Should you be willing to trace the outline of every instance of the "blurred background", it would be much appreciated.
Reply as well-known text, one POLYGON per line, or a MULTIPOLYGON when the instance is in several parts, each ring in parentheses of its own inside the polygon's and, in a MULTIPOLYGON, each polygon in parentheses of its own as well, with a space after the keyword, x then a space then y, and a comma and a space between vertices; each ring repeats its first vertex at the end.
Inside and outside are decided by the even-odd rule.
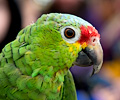
POLYGON ((120 0, 0 0, 0 53, 5 44, 6 44, 15 39, 18 32, 23 28, 30 24, 35 22, 42 14, 47 13, 55 12, 60 13, 66 13, 73 14, 82 18, 86 20, 92 24, 98 30, 101 35, 101 43, 103 48, 104 54, 104 61, 102 69, 100 72, 92 77, 90 77, 91 71, 91 67, 88 68, 80 67, 75 66, 70 69, 72 73, 74 78, 77 91, 77 94, 78 100, 120 100, 120 47, 120 0))

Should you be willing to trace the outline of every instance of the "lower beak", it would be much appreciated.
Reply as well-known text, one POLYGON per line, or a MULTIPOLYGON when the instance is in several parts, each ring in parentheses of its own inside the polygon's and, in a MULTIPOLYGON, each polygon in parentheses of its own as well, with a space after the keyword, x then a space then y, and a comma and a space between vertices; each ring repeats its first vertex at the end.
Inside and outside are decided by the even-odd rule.
POLYGON ((87 67, 93 65, 93 70, 92 75, 96 73, 98 73, 101 68, 103 61, 103 51, 101 46, 100 43, 96 43, 96 45, 92 47, 90 46, 87 47, 80 52, 79 51, 78 57, 75 62, 74 64, 80 66, 87 67))

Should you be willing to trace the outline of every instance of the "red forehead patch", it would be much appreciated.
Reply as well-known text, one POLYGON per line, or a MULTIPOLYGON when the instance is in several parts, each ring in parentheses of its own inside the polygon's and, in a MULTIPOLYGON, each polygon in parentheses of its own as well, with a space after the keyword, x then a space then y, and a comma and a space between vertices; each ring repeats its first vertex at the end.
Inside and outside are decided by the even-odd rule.
POLYGON ((82 25, 80 28, 81 32, 81 36, 79 41, 77 42, 80 42, 82 45, 83 42, 87 42, 87 44, 90 39, 90 37, 94 37, 92 36, 99 37, 100 39, 100 34, 98 34, 98 32, 94 27, 90 26, 88 26, 86 27, 82 25))

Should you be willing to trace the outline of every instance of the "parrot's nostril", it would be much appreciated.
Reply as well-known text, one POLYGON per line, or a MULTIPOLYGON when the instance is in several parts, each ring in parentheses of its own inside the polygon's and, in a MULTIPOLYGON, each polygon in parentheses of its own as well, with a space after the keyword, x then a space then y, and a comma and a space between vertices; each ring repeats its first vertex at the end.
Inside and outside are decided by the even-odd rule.
POLYGON ((94 38, 93 41, 94 42, 97 40, 94 38))

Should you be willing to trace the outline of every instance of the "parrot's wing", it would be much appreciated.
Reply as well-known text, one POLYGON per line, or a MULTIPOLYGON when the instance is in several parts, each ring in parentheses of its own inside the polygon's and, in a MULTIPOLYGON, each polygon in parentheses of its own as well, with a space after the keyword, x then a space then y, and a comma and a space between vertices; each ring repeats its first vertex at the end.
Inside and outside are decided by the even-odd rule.
POLYGON ((76 91, 74 81, 72 75, 70 71, 68 71, 67 75, 65 77, 63 87, 63 96, 62 100, 77 100, 76 91))
POLYGON ((17 99, 22 100, 31 100, 29 99, 35 100, 39 100, 37 99, 41 98, 41 100, 45 100, 46 98, 46 96, 42 94, 37 94, 39 93, 34 91, 36 88, 36 90, 41 88, 41 85, 43 81, 42 80, 39 75, 35 77, 28 76, 26 75, 22 75, 22 74, 18 68, 16 68, 14 64, 6 64, 5 66, 0 68, 0 99, 3 98, 2 100, 17 100, 15 99, 19 100, 17 99))

